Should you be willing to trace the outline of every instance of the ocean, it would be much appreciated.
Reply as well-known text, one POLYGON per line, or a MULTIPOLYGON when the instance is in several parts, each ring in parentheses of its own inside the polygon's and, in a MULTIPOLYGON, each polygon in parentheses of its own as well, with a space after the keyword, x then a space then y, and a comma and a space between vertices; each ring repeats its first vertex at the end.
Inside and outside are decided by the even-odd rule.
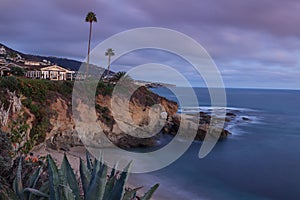
MULTIPOLYGON (((198 158, 199 149, 202 143, 198 141, 194 142, 186 152, 176 161, 170 165, 160 170, 154 172, 141 174, 132 174, 130 179, 133 184, 142 185, 148 188, 156 183, 160 183, 160 187, 155 194, 154 199, 190 200, 195 199, 252 199, 300 199, 300 91, 292 90, 243 89, 226 89, 228 111, 237 114, 238 118, 226 126, 232 134, 226 139, 218 143, 210 153, 203 159, 198 158), (238 120, 242 117, 246 117, 250 119, 248 121, 238 120)), ((195 88, 195 92, 199 100, 199 108, 193 108, 196 112, 210 108, 210 98, 207 89, 203 88, 195 88)), ((166 88, 154 88, 154 92, 171 100, 177 101, 175 95, 166 88)), ((183 90, 183 88, 177 88, 178 91, 183 90)))

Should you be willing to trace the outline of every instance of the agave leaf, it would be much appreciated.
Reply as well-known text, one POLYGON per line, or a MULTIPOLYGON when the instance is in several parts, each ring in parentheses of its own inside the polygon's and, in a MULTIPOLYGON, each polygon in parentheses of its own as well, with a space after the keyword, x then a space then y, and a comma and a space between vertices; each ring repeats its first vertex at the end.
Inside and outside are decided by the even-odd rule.
POLYGON ((80 169, 80 174, 83 190, 85 195, 87 195, 87 193, 90 181, 91 181, 91 173, 85 164, 84 164, 82 159, 80 157, 80 166, 79 171, 80 169))
POLYGON ((116 171, 118 164, 118 162, 116 162, 114 166, 111 170, 111 172, 108 180, 106 186, 105 190, 104 199, 111 199, 112 193, 113 188, 117 179, 117 169, 116 171))
POLYGON ((87 150, 86 153, 86 155, 87 167, 91 173, 93 170, 93 166, 90 154, 87 150))
POLYGON ((100 163, 97 159, 95 159, 93 165, 92 171, 91 174, 91 178, 95 177, 100 168, 101 164, 100 163))
POLYGON ((59 187, 61 183, 61 182, 58 169, 52 157, 48 153, 47 158, 48 167, 49 179, 49 188, 50 194, 49 199, 52 200, 60 200, 60 191, 59 187))
MULTIPOLYGON (((102 165, 94 176, 92 176, 91 180, 85 200, 103 200, 103 198, 105 191, 107 171, 107 167, 106 165, 102 165)), ((97 164, 94 168, 94 170, 97 169, 97 165, 100 165, 100 162, 95 163, 97 164)))
POLYGON ((104 165, 103 158, 103 152, 101 150, 100 155, 100 156, 98 160, 99 160, 100 164, 100 166, 103 166, 104 165))
POLYGON ((40 177, 41 171, 42 168, 40 167, 34 172, 35 173, 30 176, 29 184, 29 188, 33 188, 35 187, 37 182, 40 177))
POLYGON ((25 187, 24 192, 30 192, 30 194, 32 194, 36 196, 41 197, 49 198, 49 194, 48 196, 47 194, 40 191, 36 189, 32 188, 26 188, 25 187))
POLYGON ((111 199, 112 193, 116 180, 116 176, 112 176, 114 177, 110 177, 107 182, 106 184, 104 196, 103 198, 104 200, 111 199))
POLYGON ((41 167, 40 167, 33 173, 35 174, 31 175, 29 184, 29 188, 34 188, 35 187, 40 175, 41 171, 41 167))
POLYGON ((69 186, 70 185, 63 185, 60 187, 61 191, 61 199, 59 200, 75 200, 76 197, 75 196, 72 190, 69 186))
POLYGON ((49 193, 49 181, 44 182, 43 184, 39 189, 39 191, 44 193, 47 194, 49 193))
POLYGON ((123 199, 124 200, 131 200, 135 198, 136 196, 137 191, 141 189, 143 187, 139 187, 134 189, 133 189, 129 191, 125 191, 125 193, 123 199))
POLYGON ((123 195, 124 197, 125 189, 125 185, 127 181, 128 177, 128 173, 130 168, 132 164, 132 160, 124 169, 122 173, 121 174, 119 179, 117 179, 112 192, 111 200, 122 200, 123 195))
POLYGON ((94 159, 94 162, 91 175, 91 178, 96 177, 96 175, 103 166, 102 163, 102 152, 99 158, 100 159, 94 159))
POLYGON ((19 160, 18 166, 17 170, 17 173, 15 178, 13 182, 13 189, 19 198, 22 200, 24 199, 23 191, 22 176, 22 158, 20 155, 19 160))
POLYGON ((153 194, 159 186, 159 184, 154 185, 148 192, 146 192, 144 196, 139 199, 141 200, 150 200, 153 195, 153 194))
MULTIPOLYGON (((30 180, 28 188, 35 188, 37 182, 39 178, 41 172, 41 168, 40 166, 30 178, 30 180)), ((28 194, 24 194, 27 195, 26 199, 32 200, 33 198, 33 193, 29 193, 29 197, 28 194)))
POLYGON ((116 175, 118 163, 117 161, 111 171, 110 178, 114 177, 116 175))
MULTIPOLYGON (((81 200, 79 187, 77 181, 76 177, 72 168, 65 154, 61 165, 62 176, 63 182, 65 186, 69 186, 71 191, 75 197, 76 200, 81 200)), ((69 190, 69 189, 68 190, 64 190, 68 195, 65 196, 69 196, 69 190)))

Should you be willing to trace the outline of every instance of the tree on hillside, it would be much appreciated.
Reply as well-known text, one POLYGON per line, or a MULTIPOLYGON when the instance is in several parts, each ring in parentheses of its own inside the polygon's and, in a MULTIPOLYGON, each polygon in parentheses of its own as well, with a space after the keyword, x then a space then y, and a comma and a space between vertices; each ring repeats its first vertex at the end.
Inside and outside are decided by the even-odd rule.
POLYGON ((112 48, 108 48, 106 52, 105 51, 105 56, 108 56, 108 60, 107 75, 108 75, 110 71, 110 67, 111 57, 115 55, 114 50, 112 48))
POLYGON ((125 77, 126 73, 127 72, 121 71, 119 72, 118 72, 112 77, 112 81, 114 82, 118 82, 121 78, 125 77))
POLYGON ((114 75, 110 80, 110 82, 114 83, 114 84, 118 83, 123 86, 127 86, 126 87, 131 85, 135 82, 134 81, 128 74, 125 73, 127 72, 121 71, 119 72, 118 72, 115 74, 114 75))
POLYGON ((11 74, 15 75, 16 76, 24 76, 25 74, 25 73, 24 69, 16 66, 13 66, 11 69, 11 74))
POLYGON ((89 23, 90 24, 89 33, 88 48, 87 66, 86 67, 86 74, 88 74, 89 67, 90 51, 91 36, 92 34, 92 24, 93 22, 97 22, 97 18, 95 13, 91 12, 89 12, 86 16, 85 21, 89 23))
POLYGON ((10 55, 9 55, 12 60, 15 61, 17 57, 17 53, 15 52, 11 52, 10 55))

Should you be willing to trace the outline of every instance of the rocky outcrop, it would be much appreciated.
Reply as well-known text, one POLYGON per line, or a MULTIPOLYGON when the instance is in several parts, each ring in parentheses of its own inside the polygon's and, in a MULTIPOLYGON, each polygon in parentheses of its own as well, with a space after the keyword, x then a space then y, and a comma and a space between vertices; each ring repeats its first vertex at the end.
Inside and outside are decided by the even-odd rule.
MULTIPOLYGON (((100 125, 106 136, 113 144, 122 148, 155 146, 159 138, 150 131, 147 131, 147 127, 152 125, 151 122, 156 122, 160 116, 162 109, 166 112, 168 116, 172 116, 177 112, 178 106, 175 102, 172 102, 151 92, 144 87, 140 87, 133 95, 129 104, 129 113, 124 113, 120 109, 118 114, 123 116, 129 114, 128 118, 126 117, 121 120, 116 122, 116 113, 112 112, 111 104, 112 98, 108 95, 103 95, 99 94, 96 98, 96 116, 93 116, 93 108, 89 108, 84 102, 79 102, 74 110, 75 110, 77 115, 85 121, 80 125, 80 129, 82 132, 86 131, 90 141, 94 141, 95 145, 101 142, 100 134, 96 127, 100 125), (138 137, 134 137, 137 135, 130 135, 130 130, 124 130, 121 125, 128 124, 127 119, 132 120, 130 126, 130 127, 134 127, 138 137), (155 104, 159 104, 164 108, 158 108, 154 109, 151 107, 155 104), (145 133, 149 135, 142 137, 139 136, 145 133), (96 117, 97 121, 93 121, 96 117)), ((57 97, 48 107, 55 113, 50 117, 51 129, 46 136, 46 146, 56 149, 68 150, 70 147, 75 146, 82 145, 77 130, 75 128, 75 124, 70 110, 71 102, 61 97, 57 97)), ((124 106, 124 100, 122 97, 118 97, 118 102, 120 106, 124 106)), ((109 147, 112 144, 108 144, 109 147)), ((159 129, 156 133, 160 131, 159 129)))
POLYGON ((78 135, 75 129, 75 125, 71 115, 70 106, 71 106, 70 102, 60 97, 58 97, 49 105, 49 109, 53 110, 53 114, 50 118, 50 123, 52 128, 50 130, 46 135, 46 145, 51 148, 53 149, 57 149, 68 150, 71 146, 81 145, 80 138, 79 140, 78 135))
POLYGON ((101 139, 100 135, 101 135, 95 127, 100 125, 108 139, 114 144, 122 148, 155 146, 159 138, 155 135, 162 129, 163 125, 154 123, 159 121, 162 111, 164 111, 169 117, 177 112, 178 106, 175 102, 172 102, 151 92, 144 87, 140 87, 132 96, 129 102, 129 106, 125 98, 121 96, 109 97, 111 96, 98 95, 96 99, 96 113, 97 123, 93 121, 93 111, 88 108, 83 102, 78 102, 76 110, 77 113, 83 121, 80 128, 82 132, 86 131, 86 140, 93 142, 95 146, 101 142, 101 146, 110 146, 113 144, 107 142, 103 145, 103 138, 101 139), (152 128, 157 125, 159 125, 156 131, 152 128), (112 101, 115 107, 112 109, 112 101), (157 104, 162 106, 153 106, 157 104))
MULTIPOLYGON (((200 112, 198 116, 194 115, 189 115, 185 114, 182 116, 186 118, 185 119, 184 124, 181 124, 181 117, 178 113, 170 117, 167 122, 163 129, 163 133, 165 134, 169 134, 175 136, 178 132, 180 125, 182 130, 188 133, 192 126, 194 126, 192 130, 197 130, 196 137, 195 135, 195 140, 198 140, 203 141, 206 135, 208 134, 210 126, 211 121, 211 117, 210 113, 200 112)), ((211 129, 219 131, 220 135, 219 140, 225 139, 227 136, 231 134, 228 130, 224 129, 223 126, 221 128, 217 128, 216 124, 214 127, 212 124, 211 129)), ((228 120, 226 117, 225 121, 228 120)))

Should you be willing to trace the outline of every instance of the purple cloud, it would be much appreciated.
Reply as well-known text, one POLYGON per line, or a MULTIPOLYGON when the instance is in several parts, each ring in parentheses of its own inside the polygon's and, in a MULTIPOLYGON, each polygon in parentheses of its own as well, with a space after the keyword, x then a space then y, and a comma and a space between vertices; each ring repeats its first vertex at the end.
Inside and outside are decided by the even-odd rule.
MULTIPOLYGON (((26 53, 38 54, 73 58, 81 60, 85 58, 87 51, 88 24, 83 21, 87 11, 93 11, 97 14, 98 22, 94 24, 93 31, 92 48, 113 34, 133 28, 148 26, 156 26, 170 28, 187 34, 204 46, 216 62, 221 72, 225 72, 224 78, 231 86, 235 84, 240 85, 239 78, 243 77, 248 80, 242 84, 246 87, 256 87, 260 81, 253 81, 253 77, 258 80, 263 80, 263 77, 252 75, 253 69, 257 70, 256 74, 270 76, 270 85, 281 77, 294 77, 294 74, 299 74, 300 30, 299 22, 300 18, 299 12, 300 2, 296 0, 254 0, 250 1, 230 0, 219 1, 213 0, 209 1, 189 0, 185 1, 175 0, 166 0, 159 2, 147 0, 143 1, 136 1, 130 0, 118 1, 114 0, 110 1, 98 0, 89 1, 75 0, 71 2, 58 0, 46 0, 42 2, 31 0, 24 1, 12 0, 3 0, 0 6, 0 28, 1 42, 26 53)), ((125 63, 119 63, 120 67, 146 58, 147 53, 137 58, 123 59, 125 63)), ((296 88, 300 85, 298 80, 291 78, 294 82, 289 84, 296 88)))

